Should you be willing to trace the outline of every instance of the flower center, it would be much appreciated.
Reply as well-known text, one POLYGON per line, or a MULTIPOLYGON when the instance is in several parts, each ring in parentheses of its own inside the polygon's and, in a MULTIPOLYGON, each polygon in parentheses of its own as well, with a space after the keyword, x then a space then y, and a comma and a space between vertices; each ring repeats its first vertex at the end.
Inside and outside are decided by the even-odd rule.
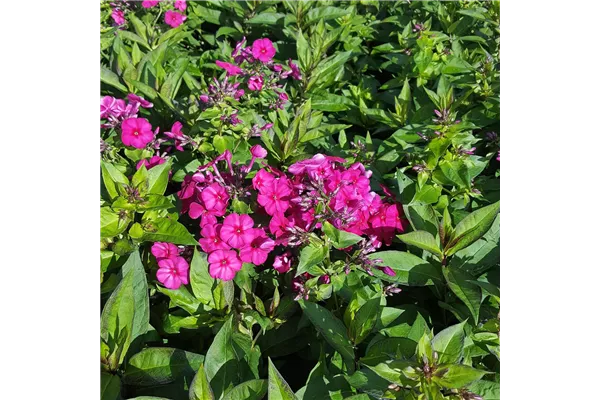
POLYGON ((134 130, 133 133, 134 136, 138 136, 139 134, 140 133, 136 130, 134 130))
POLYGON ((223 266, 227 264, 227 260, 223 259, 221 262, 221 263, 223 266))
POLYGON ((236 233, 240 234, 241 232, 242 234, 242 230, 238 227, 236 230, 236 233))

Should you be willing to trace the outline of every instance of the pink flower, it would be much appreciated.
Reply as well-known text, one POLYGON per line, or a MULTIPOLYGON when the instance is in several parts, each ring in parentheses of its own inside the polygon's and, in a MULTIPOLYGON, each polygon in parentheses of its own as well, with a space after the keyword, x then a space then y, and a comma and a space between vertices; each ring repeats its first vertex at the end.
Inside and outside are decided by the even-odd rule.
POLYGON ((151 252, 158 260, 168 258, 175 258, 179 256, 179 250, 177 246, 171 243, 161 242, 155 242, 151 248, 151 252))
POLYGON ((142 165, 146 166, 146 169, 150 169, 154 167, 155 166, 165 163, 166 161, 165 159, 159 156, 154 156, 149 159, 150 160, 146 159, 140 160, 136 166, 137 171, 138 170, 140 169, 142 165))
POLYGON ((267 156, 267 152, 262 146, 258 145, 255 145, 250 148, 250 151, 253 157, 260 159, 264 158, 267 156))
POLYGON ((145 8, 150 8, 155 6, 160 2, 157 0, 146 0, 142 1, 142 6, 145 8))
POLYGON ((227 72, 227 76, 233 76, 238 75, 242 72, 241 68, 235 65, 225 62, 218 60, 215 62, 217 66, 226 70, 227 72))
POLYGON ((227 192, 224 187, 217 183, 213 183, 202 191, 201 196, 207 210, 221 210, 226 208, 228 203, 229 197, 227 192))
POLYGON ((288 168, 288 172, 294 175, 299 175, 308 172, 316 170, 320 167, 327 162, 327 157, 321 154, 317 154, 309 159, 304 160, 297 162, 293 164, 288 168))
POLYGON ((208 95, 204 94, 199 96, 200 100, 204 103, 208 103, 210 99, 208 95))
POLYGON ((294 78, 292 79, 301 80, 302 78, 302 76, 299 68, 295 63, 294 64, 290 58, 288 61, 288 64, 291 69, 292 74, 290 75, 294 78))
POLYGON ((159 268, 156 274, 158 280, 167 288, 175 290, 179 288, 183 284, 188 284, 189 282, 188 276, 189 266, 185 259, 181 257, 174 257, 176 258, 164 259, 158 261, 159 268))
POLYGON ((187 6, 186 1, 184 0, 176 0, 174 3, 174 7, 183 12, 184 11, 186 10, 187 6))
POLYGON ((126 23, 126 19, 124 18, 124 14, 122 10, 113 9, 111 15, 112 18, 117 25, 122 25, 126 23))
POLYGON ((252 45, 252 54, 254 58, 259 60, 264 63, 271 61, 274 56, 276 52, 272 42, 268 38, 259 39, 254 41, 252 45))
POLYGON ((122 122, 121 126, 122 130, 121 139, 124 145, 142 149, 154 139, 154 135, 151 124, 149 123, 147 119, 141 118, 130 118, 122 122))
POLYGON ((105 119, 114 114, 117 110, 117 105, 116 100, 114 97, 110 96, 105 96, 101 99, 100 116, 101 119, 105 119))
POLYGON ((253 231, 254 222, 250 216, 246 214, 240 215, 236 213, 232 213, 225 217, 220 234, 221 239, 233 247, 239 249, 248 244, 254 239, 254 229, 253 231))
POLYGON ((183 151, 182 142, 184 142, 187 137, 183 134, 182 130, 183 126, 181 122, 177 121, 172 125, 171 131, 169 132, 164 132, 165 135, 170 138, 174 139, 175 148, 180 151, 183 151))
POLYGON ((165 23, 169 25, 173 28, 176 28, 182 24, 187 18, 187 17, 175 11, 169 10, 165 12, 165 23))
POLYGON ((266 187, 264 186, 270 185, 275 178, 275 177, 268 172, 264 169, 260 169, 257 173, 253 179, 252 178, 253 188, 256 190, 261 191, 266 187))
POLYGON ((202 249, 207 253, 212 252, 216 250, 229 250, 231 247, 220 238, 220 233, 222 228, 222 224, 216 224, 212 225, 205 225, 201 230, 201 236, 204 237, 198 241, 202 249))
POLYGON ((275 259, 273 263, 273 266, 276 271, 280 273, 285 273, 290 270, 291 266, 291 251, 287 251, 281 255, 275 256, 275 259))
POLYGON ((144 108, 152 108, 154 104, 137 95, 132 93, 130 93, 129 95, 128 93, 128 98, 129 102, 134 103, 138 103, 144 108))
POLYGON ((387 275, 390 276, 396 276, 396 272, 388 266, 377 266, 377 268, 387 275))
POLYGON ((279 99, 284 102, 288 101, 289 99, 288 95, 284 92, 279 92, 279 99))
POLYGON ((233 279, 242 266, 242 262, 238 257, 237 252, 232 250, 216 250, 208 255, 209 269, 209 273, 213 278, 228 281, 233 279))
POLYGON ((268 214, 272 216, 276 214, 282 214, 289 208, 289 196, 292 191, 289 183, 286 178, 281 178, 279 179, 274 179, 270 184, 266 185, 258 195, 257 199, 259 204, 263 206, 268 214))
POLYGON ((263 85, 263 78, 260 76, 252 76, 248 81, 248 88, 253 91, 259 91, 262 89, 263 85))
POLYGON ((252 263, 255 265, 261 265, 266 261, 270 252, 274 249, 275 243, 272 239, 268 238, 263 228, 259 229, 254 229, 254 239, 249 243, 240 249, 240 257, 243 262, 252 263))
POLYGON ((220 209, 208 210, 200 204, 196 202, 192 202, 189 207, 189 215, 192 219, 196 219, 201 217, 200 227, 203 227, 207 225, 213 225, 217 223, 216 217, 224 215, 226 209, 220 209))
POLYGON ((288 233, 287 228, 294 226, 294 223, 282 215, 280 214, 275 214, 271 219, 269 226, 269 230, 276 238, 280 238, 288 233))

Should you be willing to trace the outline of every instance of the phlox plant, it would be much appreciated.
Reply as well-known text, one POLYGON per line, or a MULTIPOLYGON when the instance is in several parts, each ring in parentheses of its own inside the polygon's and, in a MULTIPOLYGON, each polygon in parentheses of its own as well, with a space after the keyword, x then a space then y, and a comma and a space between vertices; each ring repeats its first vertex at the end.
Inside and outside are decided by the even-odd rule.
POLYGON ((101 2, 100 184, 101 400, 139 399, 244 400, 386 399, 407 400, 498 400, 500 391, 500 241, 499 6, 498 2, 257 1, 113 1, 101 2))

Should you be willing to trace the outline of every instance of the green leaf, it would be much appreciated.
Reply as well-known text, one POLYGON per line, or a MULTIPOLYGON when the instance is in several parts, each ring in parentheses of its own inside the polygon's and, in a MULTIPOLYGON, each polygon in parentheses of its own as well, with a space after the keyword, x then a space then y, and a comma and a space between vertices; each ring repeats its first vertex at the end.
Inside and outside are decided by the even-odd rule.
POLYGON ((484 380, 480 380, 469 385, 467 389, 471 392, 482 396, 484 400, 500 400, 500 383, 484 380))
POLYGON ((242 364, 240 361, 244 358, 245 352, 234 339, 235 334, 233 321, 234 315, 232 314, 225 322, 213 340, 206 354, 205 368, 207 377, 215 394, 215 398, 219 398, 230 387, 242 381, 242 364))
POLYGON ((124 93, 128 93, 128 89, 120 81, 118 75, 101 65, 101 81, 109 85, 114 87, 124 93))
POLYGON ((121 382, 119 376, 110 374, 105 372, 101 372, 101 400, 116 400, 120 399, 121 382))
POLYGON ((414 204, 410 204, 405 207, 405 213, 409 219, 414 230, 426 231, 435 236, 438 234, 438 219, 433 207, 430 205, 414 204))
POLYGON ((324 21, 341 17, 350 14, 350 10, 331 6, 324 7, 319 7, 311 9, 306 15, 304 20, 307 25, 323 20, 324 21))
POLYGON ((190 268, 190 284, 195 297, 203 303, 215 309, 220 310, 225 308, 227 304, 225 293, 225 286, 227 283, 213 278, 209 273, 207 258, 206 254, 194 249, 194 253, 190 268))
POLYGON ((114 290, 104 307, 102 311, 101 320, 101 338, 106 345, 107 353, 100 355, 108 361, 109 366, 113 371, 122 363, 128 350, 132 340, 132 332, 135 310, 132 283, 134 273, 131 270, 121 281, 114 290))
POLYGON ((317 243, 311 243, 305 247, 301 250, 300 255, 298 267, 296 272, 296 276, 297 276, 305 272, 309 272, 310 268, 321 263, 328 255, 328 249, 325 245, 317 243))
POLYGON ((366 353, 366 358, 374 358, 384 355, 391 359, 398 358, 409 359, 415 355, 417 344, 417 342, 407 337, 390 337, 378 341, 374 344, 369 346, 366 353))
POLYGON ((189 395, 189 400, 215 400, 214 395, 207 379, 203 364, 201 364, 190 386, 189 395))
POLYGON ((273 364, 270 358, 268 360, 268 400, 296 400, 297 398, 287 383, 273 364))
POLYGON ((442 251, 440 250, 435 238, 432 234, 426 231, 414 231, 406 234, 398 235, 396 236, 405 243, 409 245, 415 246, 421 249, 425 250, 438 256, 441 258, 442 256, 442 251))
POLYGON ((132 32, 124 30, 120 30, 119 29, 118 34, 122 39, 127 39, 133 42, 137 43, 141 45, 147 49, 150 50, 150 46, 148 45, 147 41, 143 39, 143 38, 132 32))
POLYGON ((334 349, 339 352, 346 363, 349 373, 354 372, 354 350, 347 333, 346 328, 341 321, 337 318, 327 309, 315 303, 300 300, 299 302, 305 314, 317 330, 334 349))
POLYGON ((284 19, 286 15, 281 13, 263 12, 253 17, 246 21, 247 24, 252 25, 273 25, 278 24, 279 21, 284 19))
POLYGON ((194 376, 197 371, 204 360, 204 356, 202 355, 173 348, 149 348, 145 349, 131 357, 123 375, 124 382, 129 385, 142 386, 160 385, 172 382, 181 377, 186 376, 190 378, 194 376))
POLYGON ((482 299, 482 295, 481 288, 477 285, 470 282, 475 279, 469 273, 462 271, 446 267, 442 269, 449 287, 454 294, 465 304, 471 313, 476 323, 478 323, 479 311, 482 299))
POLYGON ((438 363, 457 363, 461 357, 465 339, 464 328, 466 321, 463 322, 449 327, 439 332, 432 340, 432 349, 438 353, 438 363))
POLYGON ((169 175, 171 168, 172 161, 170 158, 168 161, 162 164, 155 166, 148 171, 148 194, 154 194, 163 195, 167 187, 169 180, 169 175))
POLYGON ((470 214, 459 222, 454 229, 454 235, 444 250, 447 256, 451 255, 464 248, 465 248, 484 236, 491 227, 499 212, 501 203, 497 202, 493 204, 479 209, 470 214))
POLYGON ((497 216, 492 226, 483 237, 467 247, 454 253, 450 260, 449 267, 451 268, 464 270, 477 276, 478 275, 488 269, 499 264, 500 257, 499 242, 500 237, 499 216, 497 216))
POLYGON ((121 172, 113 165, 107 162, 102 161, 101 164, 102 177, 104 185, 111 199, 114 199, 120 195, 119 189, 124 185, 128 185, 129 181, 122 172, 121 172))
POLYGON ((177 221, 167 218, 158 218, 143 225, 144 230, 143 241, 159 242, 166 242, 184 245, 197 245, 198 243, 186 227, 177 221))
POLYGON ((361 359, 361 363, 366 366, 382 378, 390 382, 403 386, 410 382, 403 371, 413 367, 414 363, 403 360, 397 360, 381 361, 381 357, 368 358, 366 357, 361 359))
POLYGON ((351 51, 338 53, 321 61, 314 70, 311 75, 311 77, 307 85, 307 90, 310 90, 314 86, 323 89, 331 85, 343 68, 344 65, 352 55, 351 51))
POLYGON ((372 270, 373 274, 388 281, 411 286, 421 286, 432 285, 436 283, 443 284, 443 278, 441 272, 431 264, 415 255, 405 252, 390 250, 370 254, 368 258, 375 259, 381 259, 383 263, 377 264, 381 266, 388 266, 396 272, 396 276, 391 277, 376 269, 372 270))
POLYGON ((263 379, 254 379, 242 383, 236 386, 225 394, 222 398, 222 400, 261 400, 268 391, 268 385, 267 380, 263 379))
POLYGON ((350 337, 356 346, 367 337, 374 327, 380 314, 381 309, 380 305, 381 301, 381 297, 379 295, 364 303, 358 310, 354 316, 350 324, 350 337))
POLYGON ((312 62, 311 49, 307 41, 303 35, 302 31, 298 31, 296 37, 296 48, 298 60, 302 71, 306 72, 310 66, 312 62))
POLYGON ((457 389, 466 386, 482 378, 487 372, 464 365, 452 364, 442 364, 444 365, 439 365, 431 380, 444 388, 457 389))
POLYGON ((442 74, 461 74, 468 73, 473 70, 473 67, 467 62, 460 58, 456 57, 450 57, 448 61, 442 68, 442 74))
POLYGON ((186 311, 191 315, 196 314, 198 310, 203 306, 198 299, 197 299, 190 293, 185 285, 181 285, 178 289, 174 290, 169 289, 159 286, 155 287, 158 291, 168 296, 175 305, 181 308, 186 311))
POLYGON ((442 191, 441 187, 436 187, 426 184, 416 192, 413 202, 421 202, 427 204, 432 204, 437 202, 440 196, 442 191))
POLYGON ((128 217, 121 219, 118 214, 111 210, 110 207, 101 207, 100 211, 101 230, 100 228, 101 238, 110 238, 118 235, 125 231, 129 225, 132 220, 128 217))
POLYGON ((171 72, 161 87, 160 94, 170 100, 173 100, 175 97, 180 84, 184 73, 189 63, 189 59, 185 58, 184 57, 183 61, 175 72, 171 72))
POLYGON ((325 221, 322 226, 322 230, 325 235, 331 240, 334 247, 338 249, 344 249, 353 245, 364 239, 361 236, 348 232, 340 230, 336 228, 331 224, 329 222, 325 221))
POLYGON ((147 332, 150 321, 150 310, 147 279, 145 270, 140 257, 139 250, 135 250, 129 257, 122 268, 123 275, 132 274, 131 281, 134 303, 134 315, 132 327, 132 341, 147 332))

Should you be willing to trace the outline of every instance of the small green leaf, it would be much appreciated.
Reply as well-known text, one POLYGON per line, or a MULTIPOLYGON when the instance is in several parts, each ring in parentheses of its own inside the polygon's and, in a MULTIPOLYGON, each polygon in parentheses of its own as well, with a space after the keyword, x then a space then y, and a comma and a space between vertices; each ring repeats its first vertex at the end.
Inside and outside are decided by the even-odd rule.
POLYGON ((433 381, 443 387, 453 389, 461 388, 470 384, 482 378, 488 372, 476 369, 465 365, 451 364, 442 364, 437 367, 437 369, 432 378, 433 381))
POLYGON ((380 314, 381 309, 380 305, 381 301, 381 296, 376 296, 363 304, 356 313, 350 324, 350 337, 356 345, 360 343, 367 337, 374 327, 380 314))
POLYGON ((189 397, 190 400, 213 400, 215 399, 211 388, 207 379, 203 364, 201 364, 190 386, 189 397))
POLYGON ((338 249, 344 249, 353 245, 364 239, 361 236, 348 232, 340 230, 336 228, 331 224, 329 222, 325 221, 322 226, 322 230, 325 235, 331 240, 334 247, 338 249))
POLYGON ((436 283, 443 284, 443 277, 441 273, 438 269, 428 262, 415 255, 405 252, 390 250, 370 254, 368 258, 375 259, 380 259, 383 261, 377 265, 390 267, 397 274, 394 276, 389 276, 385 274, 377 269, 372 269, 373 274, 388 281, 411 286, 421 286, 432 285, 436 283))
POLYGON ((192 377, 199 368, 204 360, 204 356, 202 355, 173 348, 149 348, 145 349, 131 357, 123 375, 124 382, 129 385, 142 386, 160 385, 175 381, 178 378, 184 376, 192 377))
POLYGON ((457 224, 454 230, 454 234, 452 240, 446 245, 445 252, 447 256, 451 255, 475 242, 486 234, 486 233, 491 227, 495 220, 500 208, 500 203, 498 202, 493 204, 479 209, 468 215, 457 224))
POLYGON ((434 236, 430 233, 426 231, 415 231, 405 234, 397 235, 398 238, 408 245, 412 245, 441 257, 442 257, 442 252, 439 248, 434 236))
POLYGON ((268 366, 268 400, 297 400, 296 396, 287 383, 276 368, 272 362, 270 358, 268 360, 269 365, 268 366))
POLYGON ((158 218, 148 223, 144 224, 144 233, 143 237, 144 241, 161 242, 166 242, 184 245, 197 245, 198 243, 186 227, 177 221, 169 218, 158 218))
POLYGON ((103 66, 101 68, 101 81, 109 85, 114 87, 124 93, 128 93, 128 89, 120 81, 118 75, 103 66))
POLYGON ((312 243, 305 247, 301 250, 300 255, 298 267, 296 272, 296 276, 297 276, 305 272, 309 272, 310 268, 323 262, 323 261, 328 255, 328 249, 325 245, 317 243, 312 243))
POLYGON ((447 267, 443 268, 443 272, 449 287, 454 294, 465 304, 471 313, 476 323, 478 322, 479 312, 482 299, 482 295, 481 288, 477 285, 470 282, 475 279, 469 274, 467 272, 447 267))
POLYGON ((438 353, 438 363, 457 363, 461 357, 465 339, 464 328, 466 321, 449 327, 439 332, 432 340, 432 347, 434 351, 438 353))

